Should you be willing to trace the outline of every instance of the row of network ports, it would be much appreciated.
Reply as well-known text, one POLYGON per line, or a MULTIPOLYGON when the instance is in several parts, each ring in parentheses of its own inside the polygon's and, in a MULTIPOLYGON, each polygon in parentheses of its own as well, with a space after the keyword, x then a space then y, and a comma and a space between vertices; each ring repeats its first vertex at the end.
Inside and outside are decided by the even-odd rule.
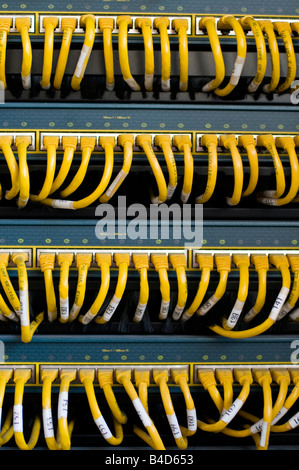
MULTIPOLYGON (((1 403, 5 403, 5 418, 0 437, 2 446, 11 445, 23 450, 33 450, 37 444, 52 450, 70 450, 79 409, 92 419, 96 427, 93 432, 89 428, 89 439, 96 428, 106 445, 118 446, 123 442, 128 425, 133 429, 138 444, 139 440, 151 448, 157 450, 166 450, 171 435, 170 446, 183 450, 194 442, 198 445, 198 434, 207 432, 210 436, 227 432, 234 437, 252 437, 258 450, 268 450, 273 434, 293 433, 299 424, 297 408, 299 377, 299 369, 284 365, 259 367, 244 365, 209 368, 195 367, 198 387, 193 388, 189 379, 188 368, 167 366, 158 369, 154 365, 143 369, 117 366, 107 369, 73 365, 66 368, 62 365, 44 366, 39 369, 42 398, 41 404, 35 395, 35 406, 31 406, 31 429, 24 420, 31 388, 32 370, 29 366, 0 368, 1 392, 1 403), (155 395, 160 402, 158 414, 153 402, 155 395), (164 421, 169 424, 167 432, 161 430, 164 421), (25 437, 25 429, 31 433, 29 441, 25 437), (79 394, 75 383, 85 391, 79 394), (118 389, 128 398, 127 403, 118 389), (70 411, 73 404, 75 415, 70 411), (254 404, 252 412, 252 398, 254 404)), ((101 441, 95 445, 104 445, 101 441)))
POLYGON ((259 135, 211 134, 155 134, 103 134, 45 133, 39 134, 30 133, 9 135, 3 134, 0 139, 0 145, 10 174, 11 188, 6 191, 6 200, 15 200, 19 208, 26 207, 29 201, 55 208, 73 210, 82 209, 92 205, 97 201, 107 203, 117 192, 129 174, 134 160, 133 156, 137 146, 146 156, 147 163, 154 177, 155 189, 151 190, 151 204, 160 204, 171 200, 178 186, 178 167, 175 152, 183 153, 183 179, 180 197, 181 203, 187 203, 194 188, 194 178, 198 155, 200 155, 198 163, 203 163, 202 156, 208 151, 207 163, 208 175, 205 191, 195 199, 196 204, 204 204, 211 199, 216 189, 219 155, 223 152, 227 152, 232 162, 234 176, 230 195, 226 196, 227 205, 236 206, 245 198, 254 194, 260 204, 279 207, 298 202, 298 192, 299 170, 297 150, 299 143, 299 136, 263 134, 259 135), (104 153, 103 168, 97 184, 92 191, 76 200, 68 199, 86 182, 88 170, 93 159, 92 153, 101 149, 104 153), (28 167, 29 153, 37 148, 46 153, 46 161, 44 167, 43 183, 36 194, 32 194, 32 187, 36 182, 28 167), (275 170, 276 188, 257 191, 263 177, 259 172, 261 150, 268 153, 275 170), (63 188, 70 175, 78 146, 80 147, 81 163, 67 186, 63 188), (115 160, 114 154, 121 146, 123 153, 122 167, 113 175, 115 160), (244 182, 244 157, 249 160, 249 182, 244 182), (162 153, 167 169, 168 177, 162 169, 156 150, 162 153), (291 173, 290 184, 287 180, 286 167, 291 173), (59 166, 57 152, 62 152, 62 160, 59 166), (19 158, 12 152, 15 144, 19 158), (289 163, 283 162, 286 157, 289 163), (194 156, 193 151, 199 152, 194 156), (193 136, 196 143, 191 140, 193 136))

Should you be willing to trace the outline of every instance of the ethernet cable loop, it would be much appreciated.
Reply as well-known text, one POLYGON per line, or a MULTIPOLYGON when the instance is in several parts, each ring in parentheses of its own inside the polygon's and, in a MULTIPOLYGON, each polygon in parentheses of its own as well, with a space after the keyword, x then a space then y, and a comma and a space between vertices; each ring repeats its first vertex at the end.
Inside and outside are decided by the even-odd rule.
POLYGON ((62 41, 58 58, 54 77, 53 82, 53 86, 56 90, 60 90, 65 72, 69 55, 73 33, 76 27, 77 22, 75 18, 68 17, 70 18, 61 18, 61 27, 63 32, 62 41))
POLYGON ((168 33, 168 29, 170 22, 167 17, 154 18, 154 27, 158 30, 160 34, 161 52, 161 87, 162 91, 170 91, 171 87, 171 53, 169 40, 168 33))
POLYGON ((78 144, 78 140, 76 136, 62 136, 62 147, 64 152, 63 156, 62 163, 56 176, 54 180, 51 188, 49 194, 55 193, 61 186, 64 182, 68 174, 72 164, 74 156, 74 154, 78 144))
POLYGON ((32 56, 32 49, 31 42, 29 34, 29 31, 31 24, 30 18, 24 17, 20 17, 15 20, 16 27, 21 36, 23 51, 23 55, 21 73, 22 84, 24 89, 28 91, 31 87, 31 78, 32 56))
POLYGON ((293 42, 291 36, 292 32, 291 25, 285 22, 273 22, 274 30, 278 32, 279 36, 281 37, 284 44, 286 53, 287 61, 287 75, 284 81, 278 86, 277 91, 279 94, 289 89, 296 77, 297 68, 296 59, 293 42))
POLYGON ((12 143, 12 136, 9 135, 5 136, 0 136, 0 147, 2 151, 8 167, 9 169, 11 180, 11 189, 6 191, 5 198, 8 200, 15 198, 19 192, 19 168, 15 157, 11 147, 12 143))
POLYGON ((80 19, 80 23, 85 29, 85 34, 84 43, 81 50, 71 82, 72 89, 76 90, 80 89, 81 82, 84 76, 85 72, 92 50, 94 44, 95 36, 95 19, 94 15, 86 14, 88 15, 83 15, 80 19))
MULTIPOLYGON (((13 410, 10 408, 6 416, 4 423, 0 422, 0 447, 4 445, 12 439, 13 435, 13 410)), ((13 369, 5 369, 0 371, 0 416, 2 419, 2 414, 3 404, 7 383, 10 381, 13 375, 13 369)))
POLYGON ((56 292, 55 292, 53 278, 53 273, 55 261, 55 253, 41 253, 39 259, 40 266, 42 271, 44 275, 45 288, 46 292, 47 312, 48 320, 51 322, 55 321, 57 317, 56 292))
POLYGON ((167 200, 171 199, 176 189, 178 182, 177 168, 175 159, 172 148, 172 140, 170 135, 164 134, 157 134, 154 139, 154 144, 159 147, 160 147, 163 153, 167 166, 169 177, 167 188, 167 200))
POLYGON ((144 55, 145 65, 144 86, 146 91, 152 91, 153 87, 154 73, 154 56, 153 41, 151 27, 152 27, 151 20, 147 18, 137 18, 135 22, 135 26, 141 29, 144 41, 144 55))
POLYGON ((39 194, 35 195, 31 194, 29 199, 35 202, 43 202, 47 198, 51 191, 53 184, 55 175, 56 165, 56 152, 59 145, 59 140, 58 136, 54 136, 49 135, 44 137, 44 145, 47 152, 47 162, 46 173, 43 185, 40 190, 39 194))
POLYGON ((221 30, 229 29, 232 28, 236 34, 237 44, 237 55, 235 61, 233 70, 228 84, 223 88, 215 88, 214 93, 218 96, 226 96, 233 91, 234 88, 238 85, 243 69, 245 62, 247 50, 247 46, 245 34, 243 28, 235 17, 231 15, 225 15, 217 22, 217 27, 221 30))
POLYGON ((217 179, 218 165, 218 157, 217 153, 218 137, 214 134, 204 134, 201 139, 201 145, 207 148, 208 152, 208 175, 207 179, 206 188, 203 194, 199 196, 197 196, 195 200, 196 204, 202 204, 210 200, 214 192, 216 184, 217 179))
POLYGON ((224 148, 229 149, 231 154, 233 164, 234 174, 234 186, 232 196, 226 198, 227 203, 231 206, 235 206, 240 202, 242 195, 244 175, 243 168, 243 164, 241 156, 238 149, 236 136, 232 135, 220 135, 219 141, 220 145, 224 146, 224 148))
POLYGON ((79 372, 79 377, 81 382, 83 383, 88 400, 91 412, 95 423, 103 437, 109 444, 115 446, 121 444, 123 440, 123 432, 122 425, 114 418, 113 418, 115 430, 115 435, 114 437, 102 414, 99 407, 95 393, 94 386, 95 371, 93 369, 89 370, 85 370, 81 369, 79 372))
POLYGON ((189 62, 188 39, 187 33, 188 27, 188 21, 185 19, 174 19, 172 22, 172 26, 178 34, 179 44, 179 58, 180 70, 179 85, 179 89, 181 92, 185 92, 188 90, 189 70, 189 62))
POLYGON ((17 136, 15 141, 17 149, 18 155, 19 164, 18 175, 18 180, 19 196, 17 200, 17 204, 20 209, 26 207, 28 202, 30 198, 30 177, 28 165, 27 160, 27 151, 28 147, 31 143, 31 138, 28 136, 17 136))
POLYGON ((168 315, 170 306, 170 285, 168 275, 168 271, 169 265, 168 258, 166 254, 162 254, 152 253, 151 256, 151 260, 159 276, 161 297, 161 302, 159 314, 159 319, 162 320, 166 319, 168 315))
POLYGON ((43 64, 42 75, 42 79, 40 83, 41 87, 45 90, 49 90, 51 86, 52 65, 53 61, 54 39, 54 31, 58 24, 58 17, 45 17, 43 20, 43 25, 45 32, 44 47, 43 64))
POLYGON ((193 184, 194 168, 194 161, 192 153, 192 142, 189 135, 174 135, 174 144, 180 152, 183 152, 184 156, 184 172, 183 185, 181 193, 181 199, 182 203, 187 203, 189 199, 192 189, 193 184))
POLYGON ((271 78, 270 83, 263 86, 263 91, 266 93, 273 93, 277 89, 280 79, 280 64, 279 49, 273 23, 270 20, 264 19, 259 21, 262 31, 265 35, 267 39, 271 61, 271 78))
POLYGON ((208 92, 212 91, 216 89, 220 86, 223 81, 225 77, 225 66, 221 47, 216 27, 216 22, 214 17, 202 17, 199 22, 199 28, 207 32, 213 56, 215 68, 215 78, 209 82, 204 85, 202 89, 203 92, 208 92))
POLYGON ((1 88, 5 90, 7 88, 6 75, 6 57, 7 39, 10 29, 12 25, 12 18, 1 17, 0 22, 0 48, 1 52, 0 61, 0 82, 1 88))
POLYGON ((106 76, 106 89, 109 91, 113 91, 115 86, 114 67, 113 49, 112 38, 112 31, 114 28, 114 22, 113 18, 99 18, 99 25, 100 29, 103 33, 103 39, 104 57, 106 76))
POLYGON ((78 277, 76 290, 75 299, 69 314, 69 321, 72 322, 76 319, 83 305, 85 297, 87 280, 88 271, 90 267, 92 260, 92 253, 77 253, 76 258, 76 265, 78 269, 78 277))
POLYGON ((73 262, 73 253, 58 253, 58 263, 60 267, 59 290, 59 305, 60 315, 59 320, 62 324, 68 322, 69 318, 69 269, 73 262))
POLYGON ((128 28, 132 26, 132 20, 129 15, 126 15, 117 17, 117 24, 119 29, 118 40, 118 49, 120 66, 122 75, 124 80, 132 91, 140 91, 140 86, 133 77, 131 73, 129 61, 128 40, 128 28))
POLYGON ((148 254, 144 253, 133 253, 133 261, 136 269, 138 270, 140 278, 140 291, 138 305, 137 305, 133 319, 134 322, 140 322, 144 315, 145 311, 147 307, 149 296, 148 271, 149 267, 149 259, 148 254))
POLYGON ((15 440, 17 445, 20 450, 32 450, 36 445, 39 438, 41 426, 41 421, 39 416, 37 415, 34 420, 32 429, 30 437, 27 444, 25 440, 23 432, 23 401, 24 389, 26 382, 30 379, 31 375, 31 369, 16 369, 14 372, 14 376, 13 378, 15 385, 14 401, 13 410, 13 427, 15 440))

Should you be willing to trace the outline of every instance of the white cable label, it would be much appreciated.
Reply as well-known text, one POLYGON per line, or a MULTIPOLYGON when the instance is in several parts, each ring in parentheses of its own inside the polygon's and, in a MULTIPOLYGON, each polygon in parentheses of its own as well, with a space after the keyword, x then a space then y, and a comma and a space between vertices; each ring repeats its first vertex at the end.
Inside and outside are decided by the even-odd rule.
POLYGON ((80 321, 84 324, 87 324, 95 317, 89 309, 88 311, 85 315, 81 317, 80 321))
POLYGON ((82 78, 88 61, 91 53, 92 48, 90 46, 84 45, 83 46, 77 64, 74 74, 77 78, 82 78))
POLYGON ((230 408, 221 416, 221 420, 225 422, 226 424, 230 423, 233 418, 235 417, 242 407, 244 403, 243 402, 243 401, 237 398, 232 404, 230 408))
POLYGON ((202 316, 206 314, 219 300, 216 296, 212 295, 202 306, 198 309, 197 314, 202 316))
POLYGON ((289 293, 289 289, 283 286, 280 291, 280 292, 275 301, 271 311, 269 315, 269 319, 276 321, 281 309, 283 306, 289 293))
POLYGON ((59 393, 58 406, 58 419, 63 418, 67 418, 68 414, 68 392, 66 391, 62 391, 59 393))
POLYGON ((122 183, 128 174, 128 173, 121 169, 107 190, 106 189, 105 195, 110 198, 114 193, 117 186, 122 183))
POLYGON ((287 302, 283 305, 283 306, 278 316, 277 320, 279 320, 283 318, 284 316, 288 314, 293 307, 287 302))
POLYGON ((138 322, 143 318, 144 313, 147 306, 147 304, 144 304, 138 303, 135 313, 134 320, 138 322))
POLYGON ((183 190, 181 193, 181 200, 183 203, 187 203, 188 199, 189 199, 190 193, 185 193, 183 190))
POLYGON ((135 409, 140 419, 145 427, 148 427, 152 425, 152 422, 145 409, 140 399, 138 397, 134 399, 133 398, 132 402, 135 409))
POLYGON ((194 408, 192 409, 187 409, 187 421, 188 425, 187 426, 189 431, 193 431, 192 432, 197 430, 197 418, 196 409, 194 408))
POLYGON ((20 307, 21 305, 20 315, 21 313, 20 318, 21 326, 29 326, 30 322, 29 312, 28 307, 28 290, 21 290, 19 293, 20 307))
POLYGON ((52 206, 52 207, 60 209, 74 209, 73 205, 75 201, 67 200, 53 199, 51 204, 52 206))
POLYGON ((288 421, 290 425, 292 428, 296 428, 299 424, 299 412, 298 412, 288 421))
POLYGON ((133 77, 130 78, 125 80, 126 82, 133 91, 139 91, 140 87, 139 86, 133 77))
POLYGON ((14 432, 23 432, 23 408, 22 404, 15 404, 13 408, 13 428, 14 432))
POLYGON ((243 307, 245 302, 237 299, 231 312, 228 318, 227 323, 228 327, 230 328, 234 328, 239 319, 242 312, 243 307))
POLYGON ((69 298, 64 299, 60 297, 60 315, 63 320, 67 320, 69 317, 69 298))
POLYGON ((174 186, 170 184, 169 184, 167 188, 167 199, 171 199, 171 198, 173 195, 176 188, 176 186, 174 186))
POLYGON ((273 425, 277 423, 288 411, 288 409, 283 406, 277 414, 275 418, 272 420, 271 425, 273 425))
POLYGON ((173 315, 172 316, 174 320, 178 320, 181 316, 183 312, 184 308, 185 307, 182 307, 176 306, 173 312, 173 315))
POLYGON ((182 437, 182 436, 178 421, 175 413, 171 414, 173 415, 167 415, 167 418, 173 435, 175 439, 178 439, 182 437))
POLYGON ((146 90, 150 91, 152 90, 153 82, 153 74, 145 74, 144 81, 144 85, 146 90))
POLYGON ((103 315, 103 317, 105 321, 109 321, 113 315, 115 311, 118 306, 121 299, 118 298, 114 295, 106 309, 103 315))
POLYGON ((25 90, 29 90, 31 87, 31 74, 30 74, 26 76, 22 76, 21 79, 22 77, 22 83, 23 87, 25 90))
POLYGON ((95 419, 95 422, 98 428, 102 435, 105 439, 109 439, 112 437, 113 437, 111 432, 103 416, 102 415, 95 419))
POLYGON ((170 79, 166 80, 161 80, 161 85, 162 91, 169 91, 170 89, 170 79))
POLYGON ((51 408, 47 408, 42 410, 43 424, 45 438, 50 438, 54 437, 54 428, 53 423, 52 412, 51 408))
POLYGON ((237 56, 231 76, 230 80, 230 84, 235 86, 236 85, 238 84, 243 68, 245 62, 245 58, 237 56))
POLYGON ((169 309, 170 302, 162 300, 161 302, 160 313, 160 319, 165 319, 167 317, 169 309))
POLYGON ((267 423, 264 421, 263 421, 261 433, 260 440, 260 446, 263 447, 265 446, 267 437, 267 433, 269 425, 269 423, 267 423))
POLYGON ((78 312, 80 311, 81 307, 82 306, 79 306, 74 303, 71 309, 70 313, 70 317, 72 318, 76 318, 78 312))
POLYGON ((294 310, 289 316, 292 320, 296 320, 299 316, 299 308, 298 308, 294 310))

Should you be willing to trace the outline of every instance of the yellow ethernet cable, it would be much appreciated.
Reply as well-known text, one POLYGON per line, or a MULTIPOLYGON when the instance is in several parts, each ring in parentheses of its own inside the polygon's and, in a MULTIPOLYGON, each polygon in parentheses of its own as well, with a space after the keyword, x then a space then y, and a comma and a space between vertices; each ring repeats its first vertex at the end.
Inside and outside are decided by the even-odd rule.
POLYGON ((47 314, 49 322, 52 322, 56 320, 57 316, 56 293, 55 292, 53 278, 53 272, 55 261, 55 253, 41 253, 39 257, 40 268, 44 275, 44 279, 46 295, 47 310, 47 314))
POLYGON ((175 320, 179 320, 185 308, 187 300, 188 292, 188 287, 186 273, 187 263, 185 254, 169 254, 169 260, 176 272, 177 277, 178 289, 178 298, 176 306, 172 314, 172 318, 175 320))
POLYGON ((214 294, 205 302, 201 306, 196 313, 200 316, 206 315, 211 308, 222 298, 225 293, 227 285, 228 275, 231 270, 231 259, 230 255, 222 254, 215 254, 214 259, 216 266, 216 268, 219 273, 219 279, 217 287, 214 294))
MULTIPOLYGON (((8 412, 6 419, 3 426, 0 420, 0 447, 10 440, 13 435, 12 416, 11 412, 8 412)), ((0 369, 0 418, 2 415, 2 409, 5 392, 7 383, 11 378, 13 373, 13 369, 0 369)))
MULTIPOLYGON (((20 315, 20 303, 19 299, 11 282, 7 269, 8 264, 9 260, 9 253, 0 253, 0 278, 1 284, 9 302, 17 316, 16 315, 16 320, 18 320, 20 315)), ((0 309, 3 313, 2 306, 0 302, 0 309)), ((10 314, 11 319, 13 314, 10 314)), ((6 312, 7 308, 5 311, 6 312)))
MULTIPOLYGON (((291 269, 293 273, 293 286, 291 291, 287 300, 283 306, 279 314, 278 319, 279 320, 289 313, 295 306, 299 297, 299 255, 295 254, 289 254, 288 258, 291 269)), ((290 317, 292 319, 291 314, 290 317)))
POLYGON ((242 191, 242 197, 246 197, 252 194, 256 188, 258 182, 259 174, 259 165, 255 139, 252 135, 241 135, 238 139, 238 143, 240 147, 242 147, 246 150, 249 162, 250 170, 250 175, 248 183, 247 188, 242 191))
POLYGON ((274 29, 282 39, 285 48, 287 60, 287 74, 286 78, 283 83, 281 83, 278 87, 276 92, 281 93, 289 89, 296 77, 297 68, 295 50, 294 52, 294 47, 292 39, 292 32, 291 25, 286 22, 280 22, 278 21, 273 23, 274 29))
POLYGON ((270 255, 270 263, 277 267, 276 268, 280 270, 282 277, 282 286, 278 295, 266 320, 259 325, 250 329, 242 331, 236 331, 226 330, 222 328, 217 325, 210 326, 209 328, 216 333, 229 338, 233 338, 238 339, 243 338, 247 338, 259 335, 268 330, 277 320, 281 310, 285 302, 289 292, 290 288, 291 281, 291 277, 289 269, 289 264, 288 260, 286 256, 277 254, 278 255, 270 255))
POLYGON ((159 316, 159 320, 165 320, 168 315, 170 304, 170 285, 168 275, 169 262, 166 254, 158 253, 160 254, 151 253, 151 260, 159 276, 160 287, 161 297, 161 302, 159 316))
POLYGON ((0 80, 1 88, 7 89, 6 76, 6 56, 7 40, 7 36, 12 25, 12 18, 1 17, 0 22, 0 47, 1 51, 0 62, 0 80))
POLYGON ((220 89, 219 87, 214 90, 214 93, 218 96, 226 96, 231 93, 239 82, 245 62, 247 50, 247 46, 245 34, 242 27, 239 22, 234 16, 230 15, 223 15, 220 19, 217 24, 219 29, 225 29, 232 28, 235 32, 237 43, 237 54, 234 65, 229 82, 224 88, 220 89))
POLYGON ((292 383, 294 384, 292 389, 285 401, 283 405, 277 414, 273 419, 271 423, 271 432, 283 432, 288 431, 292 429, 298 425, 298 412, 293 416, 286 422, 282 424, 277 424, 282 418, 284 416, 290 411, 292 407, 299 398, 299 373, 298 369, 290 369, 289 372, 291 379, 292 383))
POLYGON ((226 412, 232 406, 233 400, 233 385, 234 379, 232 370, 229 368, 225 368, 223 369, 216 369, 215 374, 216 377, 223 388, 223 397, 224 395, 223 403, 223 407, 222 414, 226 412))
POLYGON ((229 408, 222 413, 218 421, 213 423, 205 423, 201 420, 197 420, 198 428, 204 431, 211 432, 222 432, 235 417, 240 411, 248 398, 253 380, 251 370, 244 367, 245 368, 235 369, 234 371, 234 375, 236 379, 241 386, 241 390, 237 397, 229 408))
POLYGON ((9 169, 11 180, 11 189, 6 192, 5 197, 7 200, 11 200, 18 194, 19 190, 19 171, 17 162, 11 148, 12 142, 12 135, 0 136, 0 147, 2 151, 8 167, 9 169))
POLYGON ((73 33, 76 27, 77 22, 76 18, 68 17, 70 18, 61 18, 61 28, 63 33, 61 46, 57 62, 56 67, 55 73, 53 81, 53 85, 56 90, 60 90, 68 59, 73 33))
POLYGON ((138 390, 138 395, 144 407, 148 414, 148 388, 150 384, 150 370, 146 369, 135 369, 134 374, 135 383, 138 390))
POLYGON ((128 274, 128 270, 130 263, 130 253, 114 253, 114 260, 118 269, 118 277, 114 295, 110 301, 103 314, 95 319, 96 323, 103 324, 110 321, 122 298, 126 287, 128 274))
POLYGON ((158 147, 160 147, 163 153, 167 166, 169 178, 167 189, 167 200, 170 200, 177 186, 178 181, 177 170, 176 164, 172 149, 171 136, 166 134, 157 134, 154 139, 154 144, 158 147))
POLYGON ((195 406, 193 398, 191 394, 190 388, 188 384, 189 376, 188 378, 188 373, 186 370, 178 369, 172 369, 171 374, 174 381, 180 388, 183 394, 186 406, 187 420, 187 428, 184 432, 184 435, 190 436, 194 434, 197 430, 197 415, 195 406))
POLYGON ((142 423, 146 429, 152 440, 154 444, 156 450, 165 450, 164 445, 158 432, 155 425, 146 411, 139 397, 131 380, 131 370, 116 370, 116 378, 117 382, 121 384, 124 388, 126 392, 131 400, 134 407, 142 423))
POLYGON ((180 69, 179 86, 180 91, 185 92, 188 90, 189 68, 189 59, 188 42, 187 31, 189 26, 187 19, 174 19, 172 22, 172 26, 178 34, 179 44, 179 65, 180 69))
MULTIPOLYGON (((87 196, 81 199, 76 201, 60 199, 55 199, 47 198, 41 201, 43 204, 60 209, 64 209, 75 210, 87 207, 97 200, 103 194, 106 189, 108 185, 113 171, 114 157, 114 148, 115 142, 114 137, 110 136, 104 136, 100 138, 100 145, 104 148, 105 154, 105 161, 104 170, 100 182, 93 192, 87 196)), ((73 180, 74 185, 78 183, 74 180, 77 176, 80 177, 79 170, 82 169, 81 164, 79 169, 73 180)), ((88 144, 87 149, 87 155, 90 156, 91 147, 88 144)), ((65 192, 64 190, 61 194, 65 192)), ((82 161, 83 164, 83 158, 82 161)))
POLYGON ((140 91, 140 86, 133 77, 131 73, 129 62, 128 39, 128 28, 132 26, 132 18, 128 15, 125 15, 117 17, 117 25, 119 29, 118 38, 118 47, 119 61, 122 75, 124 80, 133 91, 140 91))
POLYGON ((53 60, 54 38, 54 31, 58 24, 58 17, 43 17, 43 26, 45 30, 43 63, 42 78, 40 84, 43 89, 46 90, 50 89, 51 85, 52 66, 53 60))
POLYGON ((58 400, 58 425, 59 439, 61 447, 61 450, 70 450, 71 446, 71 432, 72 428, 68 422, 68 411, 69 391, 70 383, 75 380, 76 376, 76 369, 62 369, 60 373, 60 384, 58 400))
POLYGON ((85 314, 80 316, 79 319, 80 322, 85 325, 89 323, 94 319, 99 312, 107 296, 109 290, 110 282, 110 269, 112 258, 110 253, 96 253, 95 258, 98 265, 101 271, 101 284, 97 296, 89 310, 85 314))
POLYGON ((287 204, 293 201, 297 194, 299 187, 299 165, 295 147, 295 143, 292 137, 283 136, 281 137, 275 137, 275 143, 276 147, 281 148, 287 152, 289 158, 291 170, 291 184, 289 190, 286 195, 280 198, 270 197, 258 197, 259 201, 267 205, 280 206, 287 204))
POLYGON ((62 323, 66 323, 69 319, 69 269, 73 261, 73 253, 66 253, 60 252, 62 253, 58 253, 57 258, 58 264, 60 268, 59 289, 59 294, 60 316, 59 321, 62 323))
POLYGON ((194 171, 194 162, 192 153, 191 148, 192 150, 192 142, 189 135, 175 135, 173 139, 173 144, 177 147, 179 151, 184 153, 184 172, 183 187, 181 193, 181 201, 186 204, 190 196, 192 190, 194 171))
POLYGON ((104 393, 106 400, 111 412, 114 417, 119 423, 124 424, 127 422, 127 417, 124 412, 120 409, 115 395, 112 388, 114 381, 114 374, 113 369, 98 369, 97 377, 100 386, 104 393))
POLYGON ((26 263, 28 257, 28 253, 12 253, 12 259, 13 263, 17 265, 18 277, 20 307, 21 305, 20 313, 21 333, 21 337, 22 341, 26 343, 30 342, 35 331, 44 318, 44 312, 39 313, 35 320, 30 324, 29 302, 28 287, 28 279, 26 263))
POLYGON ((197 371, 197 375, 199 380, 202 384, 205 390, 207 390, 212 400, 219 412, 221 414, 223 410, 223 400, 219 391, 217 383, 213 369, 198 369, 197 371))
POLYGON ((225 66, 221 47, 218 34, 216 28, 215 18, 207 16, 200 19, 199 24, 199 28, 207 31, 208 36, 213 56, 215 68, 215 78, 203 86, 202 91, 205 92, 209 92, 219 87, 223 81, 225 77, 225 66))
POLYGON ((69 172, 73 159, 75 151, 77 147, 77 140, 78 140, 76 136, 62 136, 62 145, 64 153, 63 156, 62 163, 60 167, 57 175, 54 180, 49 194, 53 193, 59 189, 65 180, 69 172))
POLYGON ((171 87, 170 88, 171 66, 171 53, 168 32, 168 28, 170 23, 168 17, 160 17, 154 19, 154 27, 158 30, 160 34, 161 52, 161 87, 162 91, 170 91, 171 87))
POLYGON ((31 369, 16 369, 14 372, 14 378, 13 378, 15 385, 14 401, 13 412, 13 424, 14 434, 15 440, 17 445, 20 450, 32 450, 37 443, 40 433, 41 425, 41 421, 39 416, 37 415, 34 420, 32 429, 30 437, 27 444, 25 440, 23 432, 23 403, 24 387, 26 382, 30 379, 31 375, 31 369))
POLYGON ((178 419, 174 409, 168 385, 169 373, 167 369, 160 370, 155 368, 153 371, 153 378, 155 382, 159 387, 163 405, 166 415, 173 437, 178 448, 182 450, 187 448, 188 442, 186 436, 187 430, 179 425, 178 419))
POLYGON ((262 387, 264 400, 263 419, 261 434, 260 439, 260 450, 267 450, 269 442, 270 430, 272 418, 272 392, 271 388, 272 378, 271 374, 269 370, 261 369, 253 369, 253 376, 256 382, 262 387))
POLYGON ((83 305, 85 297, 86 289, 87 277, 89 268, 92 261, 92 253, 76 253, 76 265, 78 269, 78 277, 76 290, 75 299, 69 314, 69 321, 74 321, 77 317, 83 305))
POLYGON ((239 21, 242 26, 246 31, 251 30, 253 34, 255 40, 257 53, 257 69, 255 77, 248 86, 248 91, 253 94, 258 88, 262 82, 264 78, 266 72, 267 64, 267 54, 265 42, 262 30, 259 23, 253 17, 249 16, 245 16, 239 19, 239 21))
POLYGON ((95 149, 96 139, 93 137, 86 137, 82 136, 80 140, 80 146, 82 154, 81 162, 77 171, 71 182, 69 184, 65 189, 61 191, 61 197, 65 198, 71 194, 76 191, 83 181, 86 174, 92 151, 95 149))
POLYGON ((201 196, 196 197, 195 202, 198 204, 202 204, 208 201, 212 196, 216 185, 218 168, 218 160, 217 151, 218 139, 215 134, 204 134, 201 139, 201 145, 207 148, 208 152, 208 175, 205 192, 201 196))
POLYGON ((27 149, 31 142, 31 138, 28 136, 18 136, 15 140, 16 145, 18 153, 19 167, 19 197, 17 201, 18 208, 22 208, 26 206, 30 196, 30 178, 28 166, 27 161, 27 149))
POLYGON ((21 73, 22 85, 25 90, 29 90, 31 87, 31 77, 32 55, 32 50, 31 43, 29 35, 29 31, 31 24, 30 18, 23 17, 19 17, 15 19, 15 23, 17 30, 21 36, 23 52, 22 64, 21 73))
POLYGON ((266 296, 267 282, 267 273, 269 269, 269 263, 267 255, 260 254, 252 254, 251 259, 258 274, 258 290, 256 300, 254 305, 244 317, 243 320, 247 322, 251 321, 262 309, 265 303, 266 296))
POLYGON ((276 183, 276 189, 274 190, 262 191, 258 197, 263 197, 272 199, 273 198, 277 199, 281 197, 285 190, 286 185, 285 178, 284 169, 275 144, 275 140, 274 136, 270 134, 264 135, 258 135, 257 140, 257 146, 265 147, 271 155, 275 171, 276 183))
POLYGON ((85 28, 85 32, 84 43, 81 50, 71 82, 72 89, 76 90, 80 89, 81 82, 84 76, 85 72, 91 53, 94 44, 95 36, 95 19, 94 15, 90 14, 85 14, 80 19, 80 25, 85 28))
POLYGON ((262 19, 258 21, 261 27, 261 28, 267 39, 271 61, 271 68, 272 66, 271 75, 271 79, 269 84, 266 84, 263 88, 264 93, 272 93, 276 90, 280 80, 280 60, 279 49, 273 24, 271 20, 262 19))
POLYGON ((53 382, 57 379, 58 375, 58 369, 48 369, 44 368, 41 372, 42 390, 42 411, 43 427, 44 435, 48 449, 51 450, 61 450, 60 444, 55 437, 52 411, 51 396, 52 386, 53 382))
POLYGON ((119 445, 123 440, 123 432, 122 425, 115 418, 113 419, 115 430, 115 435, 114 437, 102 414, 99 407, 95 393, 94 387, 95 371, 92 369, 79 369, 79 377, 84 386, 88 401, 91 412, 93 418, 95 423, 103 437, 110 445, 119 445))
POLYGON ((249 285, 249 268, 250 262, 249 255, 237 254, 233 254, 232 261, 236 266, 239 270, 239 284, 237 298, 233 307, 227 319, 225 317, 223 320, 223 327, 228 330, 233 329, 236 325, 239 319, 241 314, 248 295, 249 285))
POLYGON ((142 319, 147 306, 149 295, 149 287, 147 274, 149 267, 149 258, 147 253, 133 253, 132 257, 135 267, 139 271, 140 285, 140 289, 138 305, 137 305, 133 319, 134 322, 140 322, 142 319))
POLYGON ((142 148, 145 153, 154 175, 157 184, 158 190, 158 196, 151 195, 151 200, 152 204, 160 204, 166 201, 167 197, 167 185, 161 167, 155 154, 152 147, 152 135, 142 134, 144 135, 138 135, 136 140, 136 144, 142 148))
POLYGON ((52 187, 55 174, 56 164, 56 151, 58 147, 59 143, 59 136, 44 136, 44 146, 47 152, 47 163, 46 174, 44 182, 42 187, 38 195, 30 195, 30 200, 35 202, 42 201, 47 198, 50 192, 52 187))
POLYGON ((131 134, 123 134, 118 136, 117 143, 122 147, 124 152, 124 156, 122 168, 118 173, 105 192, 100 198, 100 203, 105 203, 109 201, 115 194, 129 173, 131 167, 133 155, 134 136, 131 134))
POLYGON ((295 35, 299 35, 299 22, 291 22, 291 28, 293 33, 295 33, 295 35))
POLYGON ((240 201, 242 196, 244 175, 243 170, 243 164, 241 156, 238 149, 237 142, 235 135, 220 135, 219 144, 230 151, 232 159, 234 172, 234 186, 231 198, 227 196, 226 200, 228 205, 233 206, 237 205, 240 201))
POLYGON ((144 55, 145 65, 144 86, 146 91, 152 91, 153 87, 154 73, 154 53, 152 32, 151 27, 152 27, 151 18, 137 18, 135 22, 136 28, 141 28, 144 44, 144 55))
POLYGON ((112 31, 114 28, 114 22, 113 18, 99 18, 99 27, 103 34, 103 43, 104 57, 106 76, 106 88, 108 91, 112 91, 115 85, 114 70, 113 48, 112 39, 112 31))
POLYGON ((201 273, 201 277, 197 291, 196 295, 192 303, 183 314, 182 319, 184 321, 188 321, 197 310, 199 315, 200 314, 198 309, 200 308, 201 304, 206 293, 209 285, 210 279, 210 274, 213 269, 213 265, 214 263, 212 255, 208 255, 196 253, 196 260, 199 266, 201 273))

